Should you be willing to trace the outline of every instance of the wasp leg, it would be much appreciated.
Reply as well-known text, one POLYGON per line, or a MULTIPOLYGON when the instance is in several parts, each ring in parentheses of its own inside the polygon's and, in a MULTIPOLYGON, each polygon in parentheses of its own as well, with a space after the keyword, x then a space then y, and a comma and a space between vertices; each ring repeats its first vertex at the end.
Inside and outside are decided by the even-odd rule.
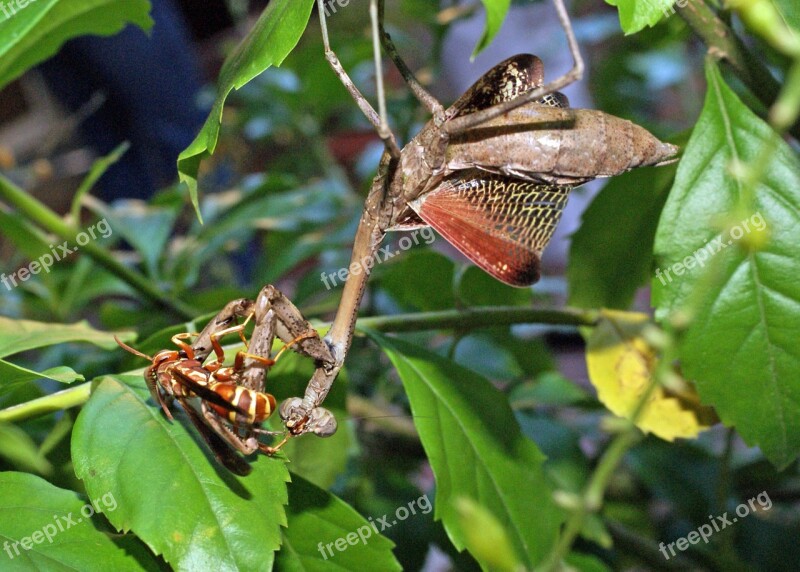
POLYGON ((226 442, 233 448, 245 455, 249 455, 259 450, 259 444, 256 438, 248 430, 248 437, 242 437, 224 421, 220 418, 218 414, 214 411, 204 402, 202 404, 203 417, 216 434, 226 442))
MULTIPOLYGON (((186 400, 181 400, 182 405, 189 418, 211 450, 218 462, 237 475, 244 476, 250 473, 252 469, 248 463, 234 452, 226 443, 232 443, 212 424, 205 424, 197 412, 186 400), (215 430, 213 432, 209 427, 209 425, 215 430)), ((204 405, 203 417, 210 421, 204 405)), ((240 450, 237 446, 233 448, 240 450)))

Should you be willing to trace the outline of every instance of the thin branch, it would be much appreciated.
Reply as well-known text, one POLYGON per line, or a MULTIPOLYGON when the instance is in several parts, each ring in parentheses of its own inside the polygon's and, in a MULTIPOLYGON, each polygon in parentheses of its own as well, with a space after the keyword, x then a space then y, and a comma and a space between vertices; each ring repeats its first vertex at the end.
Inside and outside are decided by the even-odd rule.
MULTIPOLYGON (((534 323, 570 326, 592 326, 596 321, 596 312, 573 309, 551 310, 516 307, 482 307, 472 309, 406 314, 383 317, 371 317, 359 319, 358 325, 382 332, 403 332, 439 329, 470 329, 503 325, 534 323)), ((81 405, 89 399, 91 382, 87 382, 53 394, 44 396, 0 411, 0 422, 16 422, 55 411, 81 405)))
POLYGON ((594 326, 597 320, 597 313, 593 311, 567 308, 558 310, 530 308, 515 306, 506 307, 481 307, 412 314, 402 314, 387 316, 359 318, 356 326, 387 332, 404 332, 441 329, 467 329, 518 324, 531 323, 570 326, 594 326))

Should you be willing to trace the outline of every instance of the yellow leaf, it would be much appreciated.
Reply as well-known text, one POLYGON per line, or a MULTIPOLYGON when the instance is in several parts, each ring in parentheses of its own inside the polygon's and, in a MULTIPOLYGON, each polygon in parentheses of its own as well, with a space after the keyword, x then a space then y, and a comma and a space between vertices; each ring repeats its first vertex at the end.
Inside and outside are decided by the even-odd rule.
POLYGON ((500 572, 515 572, 523 568, 513 549, 512 543, 503 527, 493 514, 471 499, 464 497, 458 497, 455 501, 459 517, 459 523, 465 535, 467 548, 483 568, 500 572))
MULTIPOLYGON (((614 414, 630 419, 642 394, 648 386, 658 360, 656 353, 643 337, 642 332, 649 323, 647 314, 604 310, 599 323, 590 336, 587 346, 587 367, 591 383, 595 386, 600 401, 614 414)), ((693 387, 684 382, 679 391, 669 390, 659 386, 654 390, 636 424, 643 432, 650 432, 663 439, 671 441, 677 438, 694 438, 717 420, 711 409, 700 405, 693 387)))

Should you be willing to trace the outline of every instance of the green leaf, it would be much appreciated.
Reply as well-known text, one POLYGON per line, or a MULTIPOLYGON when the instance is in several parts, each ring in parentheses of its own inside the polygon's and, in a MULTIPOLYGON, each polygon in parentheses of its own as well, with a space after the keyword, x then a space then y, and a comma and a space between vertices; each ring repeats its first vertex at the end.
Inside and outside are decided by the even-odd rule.
POLYGON ((472 58, 476 57, 482 50, 492 42, 502 25, 510 6, 511 0, 481 0, 486 11, 486 23, 484 31, 473 52, 472 58))
POLYGON ((510 536, 515 551, 524 561, 527 568, 531 568, 547 554, 557 537, 562 515, 552 499, 551 488, 542 470, 544 457, 533 442, 523 436, 505 397, 484 378, 433 353, 400 340, 370 333, 392 361, 406 389, 417 429, 436 478, 437 488, 435 517, 442 520, 449 537, 459 551, 469 544, 459 525, 459 515, 454 503, 456 498, 465 497, 472 499, 490 511, 510 536))
POLYGON ((570 566, 564 568, 566 569, 578 570, 582 572, 610 572, 611 570, 604 562, 595 556, 572 552, 565 558, 565 562, 570 566))
POLYGON ((749 445, 759 445, 773 464, 783 468, 800 453, 800 349, 800 283, 798 279, 797 246, 800 242, 800 160, 772 129, 749 110, 724 83, 715 65, 709 62, 706 70, 708 89, 704 107, 677 172, 676 179, 660 221, 655 246, 661 265, 653 282, 657 317, 677 316, 683 321, 692 320, 679 348, 684 377, 694 381, 704 402, 715 407, 724 424, 735 427, 749 445), (749 163, 761 161, 764 174, 751 196, 728 170, 732 162, 749 163), (772 150, 766 158, 761 154, 768 143, 772 150))
POLYGON ((127 0, 123 3, 116 0, 32 0, 21 8, 19 2, 4 2, 3 18, 0 22, 0 89, 30 68, 55 54, 64 42, 71 38, 88 34, 108 36, 118 33, 130 22, 148 31, 153 23, 149 15, 150 5, 147 0, 127 0))
POLYGON ((365 570, 393 571, 402 569, 392 553, 393 544, 390 540, 376 532, 372 525, 345 502, 328 492, 312 484, 296 474, 292 474, 292 481, 289 487, 289 506, 287 512, 288 526, 283 535, 283 548, 276 556, 276 569, 284 571, 322 572, 334 569, 358 572, 365 570), (337 548, 336 543, 339 538, 339 547, 345 546, 342 551, 337 548))
MULTIPOLYGON (((57 289, 60 296, 58 303, 65 315, 71 315, 77 312, 87 305, 96 303, 98 298, 113 300, 117 297, 123 296, 133 298, 138 297, 135 289, 115 275, 104 268, 100 267, 91 259, 87 257, 81 257, 72 266, 67 275, 67 281, 57 289)), ((105 324, 112 324, 105 317, 101 315, 101 321, 105 324)))
POLYGON ((465 305, 474 306, 519 305, 530 305, 533 300, 533 289, 512 287, 502 283, 477 267, 469 265, 459 277, 457 291, 459 300, 465 305))
POLYGON ((420 311, 431 311, 449 309, 454 305, 453 287, 455 270, 453 262, 442 254, 429 250, 403 253, 394 247, 390 247, 389 251, 403 257, 386 265, 380 276, 379 284, 403 307, 420 311), (410 289, 408 280, 409 276, 415 276, 414 287, 410 289))
POLYGON ((70 211, 73 224, 77 224, 80 220, 80 214, 81 202, 83 198, 110 167, 119 161, 122 156, 129 149, 130 145, 127 141, 120 144, 107 155, 96 160, 92 165, 89 172, 85 177, 76 191, 73 197, 70 211))
POLYGON ((775 8, 779 13, 788 26, 792 27, 797 33, 800 33, 800 5, 794 0, 776 0, 773 4, 775 8))
MULTIPOLYGON (((49 252, 49 247, 52 243, 52 239, 40 229, 21 217, 15 211, 7 212, 0 211, 0 232, 10 240, 20 253, 30 260, 35 260, 44 254, 49 252)), ((4 283, 4 288, 9 289, 4 283)))
POLYGON ((10 461, 13 465, 25 470, 36 472, 43 475, 48 475, 52 473, 53 467, 39 450, 36 444, 28 434, 17 426, 5 423, 0 423, 0 456, 10 461))
POLYGON ((569 305, 584 308, 602 308, 629 309, 638 288, 648 283, 651 275, 653 243, 660 214, 667 197, 675 171, 673 166, 656 169, 639 169, 614 178, 603 188, 583 214, 580 229, 572 236, 567 271, 569 290, 569 305))
POLYGON ((557 372, 553 371, 543 373, 536 382, 527 382, 514 387, 509 394, 509 398, 514 409, 531 408, 541 405, 566 406, 589 402, 590 398, 589 394, 574 382, 570 381, 557 372))
POLYGON ((13 391, 19 386, 40 379, 44 378, 68 384, 77 381, 84 381, 84 377, 66 366, 60 366, 46 370, 43 372, 37 372, 14 364, 4 360, 0 359, 0 395, 5 395, 13 391))
POLYGON ((152 276, 158 276, 158 261, 166 249, 166 244, 171 235, 175 220, 180 212, 171 206, 163 207, 146 205, 138 201, 132 201, 112 209, 98 205, 94 210, 116 234, 124 239, 140 253, 148 272, 152 276))
MULTIPOLYGON (((118 347, 114 339, 114 334, 94 329, 86 321, 70 324, 47 323, 27 320, 17 320, 0 316, 0 358, 24 351, 69 342, 88 342, 107 350, 118 347)), ((131 334, 116 334, 122 341, 129 341, 136 337, 131 334)))
POLYGON ((33 475, 14 472, 2 472, 0 476, 0 543, 9 548, 0 555, 4 572, 40 570, 55 571, 96 570, 100 562, 104 570, 127 571, 156 570, 161 569, 157 559, 132 537, 113 534, 98 511, 110 516, 116 507, 116 497, 106 493, 96 497, 89 503, 73 491, 60 489, 33 475))
POLYGON ((240 88, 269 67, 280 64, 295 46, 306 27, 314 0, 273 0, 268 5, 250 32, 226 61, 220 73, 217 96, 211 112, 205 124, 193 142, 179 155, 178 162, 179 179, 188 186, 191 200, 200 218, 197 190, 197 180, 200 162, 213 154, 217 143, 225 100, 232 90, 240 88))
POLYGON ((618 7, 620 22, 622 28, 626 35, 635 33, 647 27, 651 27, 658 23, 664 17, 668 17, 675 13, 672 7, 676 0, 606 0, 607 4, 618 7))
POLYGON ((144 402, 149 395, 140 376, 120 376, 103 380, 79 415, 72 435, 72 454, 77 476, 83 480, 90 497, 111 493, 119 502, 119 507, 107 517, 121 531, 131 530, 174 568, 186 570, 203 569, 259 570, 271 568, 274 554, 281 542, 281 526, 286 524, 284 507, 287 501, 286 482, 290 479, 283 459, 262 457, 252 464, 253 472, 246 477, 237 477, 216 463, 178 406, 172 407, 176 419, 170 423, 156 405, 144 402))

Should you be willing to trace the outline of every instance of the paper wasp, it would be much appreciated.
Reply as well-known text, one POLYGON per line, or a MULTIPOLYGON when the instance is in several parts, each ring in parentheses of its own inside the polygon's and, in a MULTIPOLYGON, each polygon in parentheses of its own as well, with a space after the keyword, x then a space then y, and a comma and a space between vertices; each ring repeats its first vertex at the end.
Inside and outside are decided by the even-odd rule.
MULTIPOLYGON (((295 432, 290 430, 277 446, 269 446, 257 440, 260 434, 277 434, 261 428, 261 424, 269 418, 276 409, 276 401, 272 395, 263 391, 266 372, 286 350, 314 337, 321 344, 317 333, 279 291, 268 285, 262 292, 257 303, 243 299, 229 303, 206 327, 200 334, 181 333, 172 337, 172 342, 180 349, 160 351, 151 357, 117 340, 118 344, 127 351, 152 362, 143 373, 150 393, 169 419, 173 419, 170 407, 172 400, 178 401, 219 462, 237 475, 247 475, 252 468, 232 450, 248 455, 258 451, 272 455, 283 446, 291 435, 310 431, 322 436, 333 434, 337 428, 332 414, 323 408, 317 408, 295 432), (220 339, 231 334, 238 334, 248 351, 237 351, 233 366, 224 366, 225 355, 220 339), (284 308, 284 300, 296 312, 283 315, 289 320, 278 327, 276 314, 269 300, 275 300, 284 308), (274 359, 269 356, 276 331, 285 344, 274 359), (249 344, 244 334, 246 324, 255 317, 256 323, 249 344), (199 397, 202 417, 188 400, 199 397), (212 350, 216 354, 212 361, 203 363, 212 350), (194 345, 189 345, 186 340, 197 335, 194 345), (230 325, 243 316, 244 323, 230 325), (289 331, 298 331, 293 338, 289 331)), ((298 351, 309 356, 307 349, 298 351)))

